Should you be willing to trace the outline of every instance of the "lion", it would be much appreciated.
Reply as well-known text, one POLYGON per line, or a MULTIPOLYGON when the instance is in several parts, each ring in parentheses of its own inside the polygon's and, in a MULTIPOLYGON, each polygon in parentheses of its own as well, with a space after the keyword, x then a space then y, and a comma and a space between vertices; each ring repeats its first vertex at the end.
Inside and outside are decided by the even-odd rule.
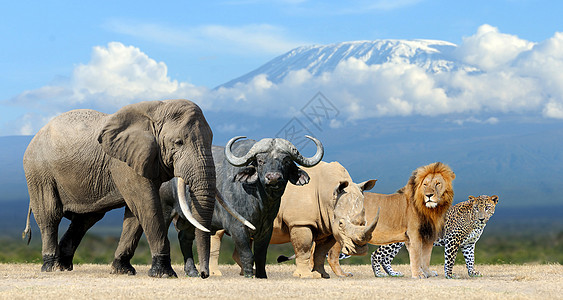
MULTIPOLYGON (((437 162, 417 168, 412 174, 406 185, 392 195, 364 192, 364 202, 366 219, 373 219, 380 208, 379 221, 371 237, 370 244, 379 245, 401 242, 405 242, 409 253, 412 278, 427 278, 438 274, 429 270, 430 261, 433 244, 443 227, 445 221, 446 213, 451 206, 454 194, 452 185, 455 175, 449 166, 440 162, 437 162)), ((336 274, 344 274, 337 260, 342 247, 337 244, 329 252, 329 263, 336 274)))

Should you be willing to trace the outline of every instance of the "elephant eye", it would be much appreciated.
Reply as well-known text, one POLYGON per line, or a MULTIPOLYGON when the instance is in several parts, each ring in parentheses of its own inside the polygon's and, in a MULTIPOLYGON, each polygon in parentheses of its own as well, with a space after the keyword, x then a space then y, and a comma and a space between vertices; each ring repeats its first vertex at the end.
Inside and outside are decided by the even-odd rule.
POLYGON ((174 144, 177 146, 182 146, 184 144, 183 140, 179 139, 175 140, 174 144))

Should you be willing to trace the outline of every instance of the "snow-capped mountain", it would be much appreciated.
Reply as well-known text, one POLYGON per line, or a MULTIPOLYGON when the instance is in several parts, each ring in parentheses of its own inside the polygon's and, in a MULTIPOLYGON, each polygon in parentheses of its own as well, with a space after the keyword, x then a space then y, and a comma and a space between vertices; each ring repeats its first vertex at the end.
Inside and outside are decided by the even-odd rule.
POLYGON ((305 69, 314 76, 333 71, 339 63, 351 58, 355 58, 369 65, 388 63, 405 63, 417 65, 428 72, 435 73, 443 71, 454 71, 460 68, 473 71, 476 69, 455 60, 456 44, 444 41, 415 39, 417 40, 386 40, 364 41, 354 41, 323 45, 315 45, 299 47, 273 59, 262 66, 244 75, 225 83, 220 87, 231 87, 237 83, 247 83, 259 74, 266 74, 269 81, 276 83, 281 82, 290 72, 305 69))

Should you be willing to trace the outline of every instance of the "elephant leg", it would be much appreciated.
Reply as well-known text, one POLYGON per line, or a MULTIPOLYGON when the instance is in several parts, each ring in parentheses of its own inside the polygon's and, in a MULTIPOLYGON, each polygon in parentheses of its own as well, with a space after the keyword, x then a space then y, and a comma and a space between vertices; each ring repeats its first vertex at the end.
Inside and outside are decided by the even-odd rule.
POLYGON ((321 278, 321 274, 317 272, 312 272, 311 267, 311 251, 313 243, 313 236, 312 229, 307 226, 293 226, 290 230, 290 237, 292 244, 294 248, 295 255, 296 269, 292 276, 303 278, 321 278))
POLYGON ((152 257, 152 265, 148 273, 152 277, 178 277, 171 266, 170 251, 170 244, 167 235, 168 231, 165 225, 163 213, 159 193, 159 186, 157 186, 147 178, 140 176, 131 168, 124 163, 120 163, 112 168, 112 177, 131 212, 136 216, 144 232, 148 242, 152 257))
POLYGON ((343 271, 339 262, 339 258, 342 248, 341 244, 335 241, 335 242, 331 249, 329 250, 327 258, 328 263, 332 270, 337 276, 342 277, 350 277, 354 274, 343 272, 343 271))
MULTIPOLYGON (((239 275, 242 276, 244 275, 244 271, 242 262, 241 261, 240 255, 238 250, 235 245, 232 256, 232 258, 237 264, 240 268, 240 272, 239 275)), ((255 274, 255 270, 253 270, 254 275, 255 274)), ((251 239, 251 243, 252 245, 252 241, 251 239)))
POLYGON ((73 269, 73 265, 72 261, 76 250, 86 232, 97 222, 102 219, 105 213, 89 213, 85 214, 72 214, 71 218, 71 222, 68 229, 59 242, 59 247, 60 251, 59 262, 61 270, 67 270, 69 271, 73 269))
POLYGON ((50 185, 45 186, 30 186, 28 190, 30 194, 30 201, 34 217, 40 229, 42 242, 42 250, 43 264, 41 270, 43 272, 50 272, 60 269, 58 258, 59 257, 58 236, 58 228, 63 216, 62 207, 55 187, 50 185))
POLYGON ((134 254, 143 232, 143 230, 137 218, 133 214, 129 208, 125 207, 123 226, 121 236, 114 256, 114 260, 112 263, 112 274, 122 274, 135 275, 137 270, 131 265, 130 261, 134 254))
POLYGON ((43 264, 41 270, 43 272, 49 272, 57 270, 60 270, 59 260, 58 259, 59 255, 59 251, 57 242, 58 230, 58 224, 54 224, 50 222, 47 224, 37 224, 41 227, 42 248, 43 264))
POLYGON ((330 250, 334 245, 336 241, 332 235, 328 238, 320 241, 315 241, 315 248, 313 254, 313 272, 317 272, 320 273, 322 278, 330 278, 330 276, 325 270, 324 265, 327 255, 330 250))
POLYGON ((222 274, 220 270, 219 269, 218 263, 222 238, 225 232, 225 230, 218 230, 212 237, 211 235, 210 248, 210 260, 209 265, 210 271, 210 275, 215 276, 222 276, 222 274))
POLYGON ((193 241, 195 238, 195 227, 191 226, 193 228, 180 230, 178 233, 178 237, 180 245, 181 250, 184 258, 184 270, 185 274, 189 277, 199 277, 199 273, 195 265, 193 253, 193 241))

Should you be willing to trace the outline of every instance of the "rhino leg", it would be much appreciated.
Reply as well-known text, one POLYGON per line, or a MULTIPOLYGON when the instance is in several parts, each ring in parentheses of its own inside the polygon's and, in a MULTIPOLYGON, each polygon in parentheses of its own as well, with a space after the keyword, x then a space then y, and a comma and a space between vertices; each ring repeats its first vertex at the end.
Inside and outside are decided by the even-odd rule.
POLYGON ((225 232, 225 230, 218 230, 215 235, 211 235, 210 248, 210 260, 209 265, 210 275, 213 276, 222 276, 222 272, 219 270, 218 263, 219 256, 221 243, 222 242, 222 238, 225 232))
POLYGON ((312 229, 307 226, 295 226, 290 229, 290 238, 295 251, 296 259, 295 259, 297 268, 293 275, 293 276, 303 278, 321 278, 322 276, 319 272, 315 272, 311 270, 311 250, 313 242, 313 236, 312 229))

